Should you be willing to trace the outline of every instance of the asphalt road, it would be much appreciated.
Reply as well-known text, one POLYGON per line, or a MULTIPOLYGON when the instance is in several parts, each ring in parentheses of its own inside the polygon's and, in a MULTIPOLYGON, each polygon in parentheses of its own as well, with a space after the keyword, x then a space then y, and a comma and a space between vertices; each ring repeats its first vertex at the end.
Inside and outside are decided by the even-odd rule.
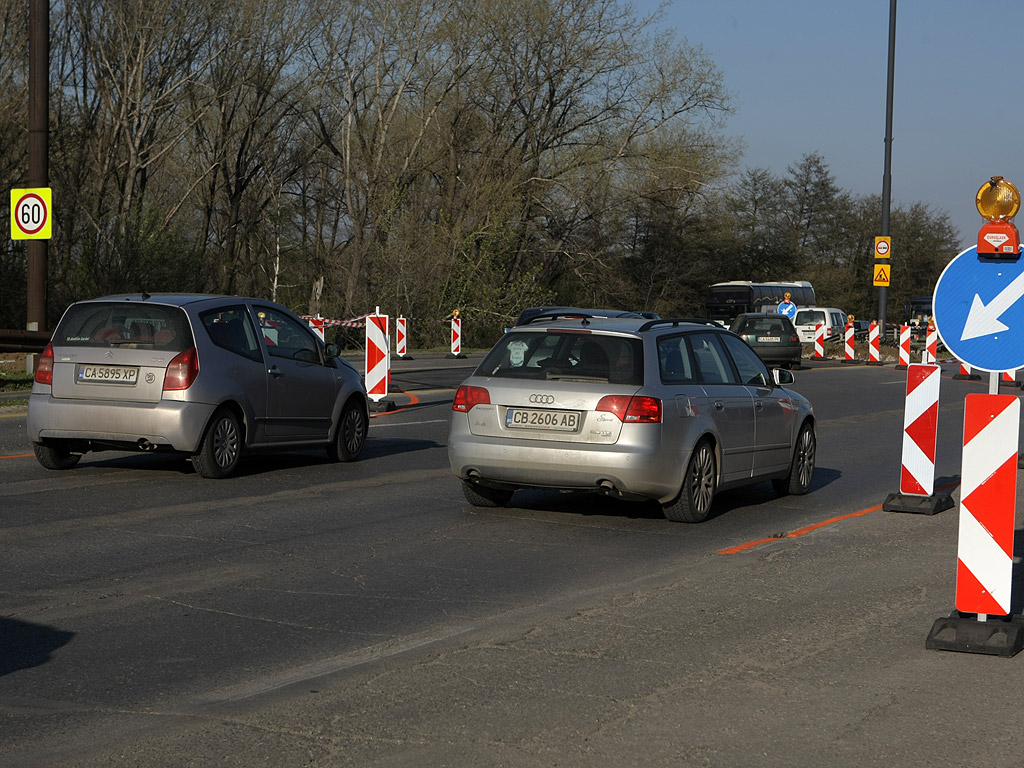
MULTIPOLYGON (((931 622, 952 610, 956 575, 956 510, 932 517, 881 512, 876 507, 898 488, 905 374, 889 366, 814 365, 797 372, 796 388, 811 397, 820 421, 815 489, 805 497, 776 498, 769 484, 720 495, 714 518, 695 526, 668 523, 656 507, 579 494, 519 492, 507 510, 469 508, 448 469, 445 443, 452 390, 477 360, 426 358, 395 362, 396 410, 374 416, 363 461, 335 465, 315 451, 251 457, 237 479, 204 481, 181 458, 130 454, 90 454, 71 472, 46 472, 28 454, 22 411, 0 409, 0 766, 839 766, 1003 763, 1024 750, 1014 696, 1024 677, 1023 660, 924 650, 931 622)), ((984 383, 952 381, 949 370, 942 383, 936 481, 957 494, 964 393, 985 391, 984 383)))

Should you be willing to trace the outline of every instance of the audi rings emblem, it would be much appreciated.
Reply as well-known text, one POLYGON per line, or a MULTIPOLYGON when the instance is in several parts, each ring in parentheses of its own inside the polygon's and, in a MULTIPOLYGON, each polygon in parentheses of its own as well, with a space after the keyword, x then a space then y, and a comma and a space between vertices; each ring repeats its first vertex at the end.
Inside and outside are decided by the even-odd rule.
POLYGON ((553 395, 537 394, 531 394, 528 401, 532 404, 544 404, 549 405, 554 403, 555 399, 553 395))

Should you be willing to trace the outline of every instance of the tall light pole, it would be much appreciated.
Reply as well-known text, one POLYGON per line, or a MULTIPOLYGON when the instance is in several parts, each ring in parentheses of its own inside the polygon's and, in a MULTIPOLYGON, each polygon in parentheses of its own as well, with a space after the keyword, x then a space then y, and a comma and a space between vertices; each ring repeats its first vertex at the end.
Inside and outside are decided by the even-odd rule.
MULTIPOLYGON (((890 235, 891 177, 893 102, 896 23, 896 10, 897 0, 890 0, 888 51, 887 90, 884 149, 884 165, 882 191, 882 206, 881 235, 885 237, 890 235)), ((878 319, 883 337, 886 333, 888 287, 882 285, 879 289, 879 304, 878 319)))

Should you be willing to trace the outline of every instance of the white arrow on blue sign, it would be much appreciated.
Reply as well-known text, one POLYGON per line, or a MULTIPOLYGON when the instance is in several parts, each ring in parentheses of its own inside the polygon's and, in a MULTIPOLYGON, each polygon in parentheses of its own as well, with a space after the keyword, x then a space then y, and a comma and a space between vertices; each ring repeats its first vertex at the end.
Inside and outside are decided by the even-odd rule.
POLYGON ((958 359, 974 368, 991 372, 1013 371, 1024 367, 1024 260, 979 259, 975 245, 962 252, 948 264, 938 279, 933 297, 933 312, 938 333, 945 347, 958 359))

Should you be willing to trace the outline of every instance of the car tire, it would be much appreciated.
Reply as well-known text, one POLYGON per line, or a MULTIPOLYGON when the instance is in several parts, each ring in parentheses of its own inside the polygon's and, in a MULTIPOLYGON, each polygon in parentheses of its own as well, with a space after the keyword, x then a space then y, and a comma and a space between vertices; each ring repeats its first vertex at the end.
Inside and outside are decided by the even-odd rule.
POLYGON ((478 485, 464 480, 461 484, 465 500, 475 507, 488 507, 493 508, 506 506, 513 496, 514 491, 506 489, 497 489, 478 485))
POLYGON ((81 455, 72 453, 63 443, 59 442, 33 443, 34 453, 39 463, 48 470, 64 470, 72 468, 79 462, 81 455))
POLYGON ((797 438, 790 470, 787 477, 774 479, 772 483, 775 490, 779 495, 803 495, 809 492, 812 484, 816 453, 816 439, 813 428, 809 422, 805 422, 802 426, 797 438))
POLYGON ((345 404, 340 415, 334 438, 328 448, 329 458, 334 461, 353 461, 358 460, 364 447, 368 429, 368 411, 357 399, 352 399, 345 404))
POLYGON ((715 453, 712 443, 703 439, 693 450, 685 474, 680 494, 674 502, 663 506, 663 513, 668 520, 675 522, 698 523, 704 521, 710 514, 712 501, 716 490, 717 475, 715 453))
POLYGON ((192 456, 192 463, 198 474, 204 478, 217 479, 228 477, 236 471, 241 459, 243 447, 243 438, 241 426, 238 417, 228 408, 220 408, 213 416, 200 445, 199 451, 192 456))

